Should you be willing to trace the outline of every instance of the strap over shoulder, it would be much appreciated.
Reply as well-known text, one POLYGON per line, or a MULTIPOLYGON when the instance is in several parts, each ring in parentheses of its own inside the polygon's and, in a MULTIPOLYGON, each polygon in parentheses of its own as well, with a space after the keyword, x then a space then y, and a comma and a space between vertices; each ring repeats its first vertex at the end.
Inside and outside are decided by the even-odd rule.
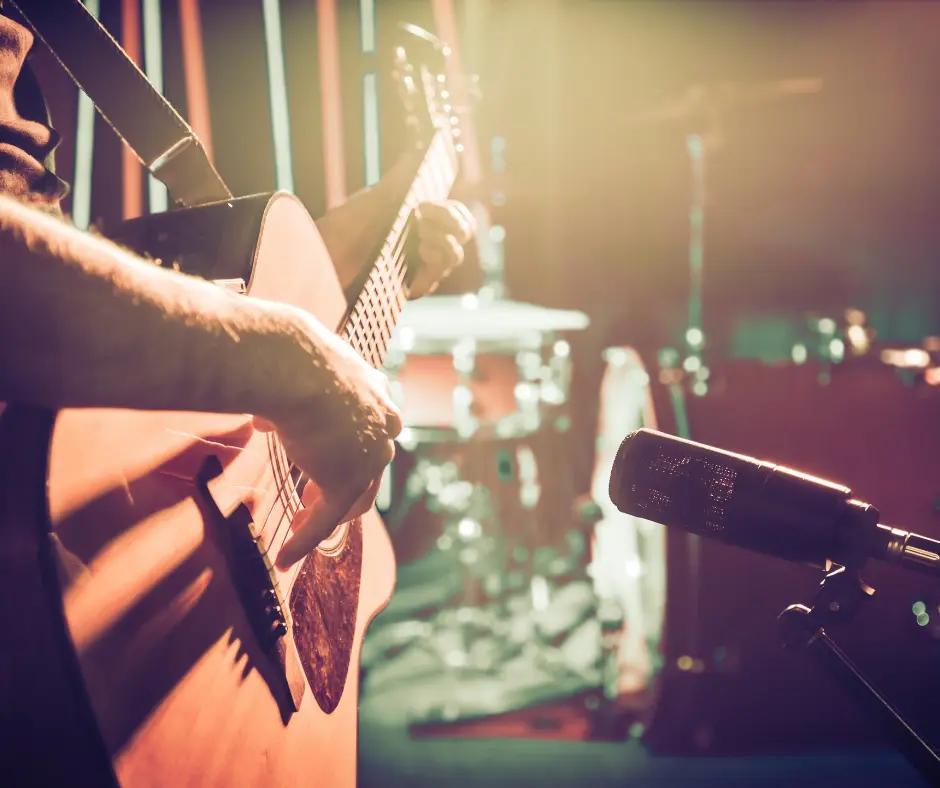
POLYGON ((192 129, 101 24, 86 8, 80 0, 7 0, 8 4, 17 9, 32 28, 34 33, 51 51, 77 85, 87 94, 103 117, 140 160, 151 174, 167 186, 171 198, 177 205, 188 206, 229 199, 232 195, 209 159, 204 147, 192 129))

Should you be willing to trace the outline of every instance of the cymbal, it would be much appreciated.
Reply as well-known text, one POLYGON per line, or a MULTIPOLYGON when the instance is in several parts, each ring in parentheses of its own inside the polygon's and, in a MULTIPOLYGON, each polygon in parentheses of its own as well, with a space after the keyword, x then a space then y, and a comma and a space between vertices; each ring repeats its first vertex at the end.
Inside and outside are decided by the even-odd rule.
POLYGON ((530 341, 538 342, 541 335, 586 329, 589 323, 588 316, 579 311, 552 309, 532 304, 507 300, 486 301, 468 293, 464 295, 428 296, 405 304, 391 341, 391 345, 407 353, 429 353, 448 352, 461 341, 473 340, 481 351, 488 348, 495 350, 527 347, 530 341))
POLYGON ((678 98, 633 114, 627 119, 632 126, 680 120, 710 112, 723 111, 737 107, 753 106, 803 95, 815 94, 822 90, 823 82, 821 78, 795 78, 758 83, 736 83, 730 82, 692 85, 678 98))

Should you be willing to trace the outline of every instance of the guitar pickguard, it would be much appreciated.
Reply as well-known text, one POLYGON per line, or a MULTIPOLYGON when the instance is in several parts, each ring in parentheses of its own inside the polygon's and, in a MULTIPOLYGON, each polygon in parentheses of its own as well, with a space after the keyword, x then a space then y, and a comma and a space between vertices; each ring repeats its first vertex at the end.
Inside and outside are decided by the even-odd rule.
POLYGON ((334 712, 341 699, 351 660, 359 602, 360 580, 362 564, 363 539, 361 519, 348 523, 345 539, 340 547, 328 553, 316 550, 305 559, 290 596, 290 609, 293 622, 293 635, 299 657, 313 694, 324 713, 334 712))

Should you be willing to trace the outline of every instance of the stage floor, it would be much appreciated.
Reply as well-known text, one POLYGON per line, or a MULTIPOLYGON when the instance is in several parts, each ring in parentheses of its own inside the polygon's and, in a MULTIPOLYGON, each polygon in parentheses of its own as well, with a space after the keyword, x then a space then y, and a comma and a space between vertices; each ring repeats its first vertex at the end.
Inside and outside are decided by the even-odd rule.
POLYGON ((794 788, 922 788, 925 784, 900 756, 889 752, 730 758, 684 758, 651 756, 639 743, 607 744, 574 742, 470 739, 412 739, 403 728, 370 720, 368 705, 364 702, 360 728, 360 788, 442 788, 497 788, 535 784, 543 788, 686 788, 794 788))

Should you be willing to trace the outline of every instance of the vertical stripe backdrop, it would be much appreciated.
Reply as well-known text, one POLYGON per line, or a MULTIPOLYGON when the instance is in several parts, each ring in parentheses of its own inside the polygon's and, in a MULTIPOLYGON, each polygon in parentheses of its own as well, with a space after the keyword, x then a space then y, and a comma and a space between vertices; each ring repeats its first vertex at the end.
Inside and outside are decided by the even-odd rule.
MULTIPOLYGON (((401 20, 435 30, 435 21, 444 23, 438 33, 456 50, 453 0, 96 0, 83 0, 160 90, 167 96, 198 133, 222 175, 237 195, 284 189, 297 194, 315 216, 344 201, 350 193, 379 180, 386 165, 402 152, 404 127, 397 95, 390 80, 391 56, 401 20)), ((80 228, 96 224, 106 229, 125 218, 168 209, 166 188, 145 174, 139 162, 119 144, 83 94, 68 118, 57 111, 58 86, 49 97, 54 121, 66 141, 75 140, 70 153, 72 192, 68 209, 80 228)))

